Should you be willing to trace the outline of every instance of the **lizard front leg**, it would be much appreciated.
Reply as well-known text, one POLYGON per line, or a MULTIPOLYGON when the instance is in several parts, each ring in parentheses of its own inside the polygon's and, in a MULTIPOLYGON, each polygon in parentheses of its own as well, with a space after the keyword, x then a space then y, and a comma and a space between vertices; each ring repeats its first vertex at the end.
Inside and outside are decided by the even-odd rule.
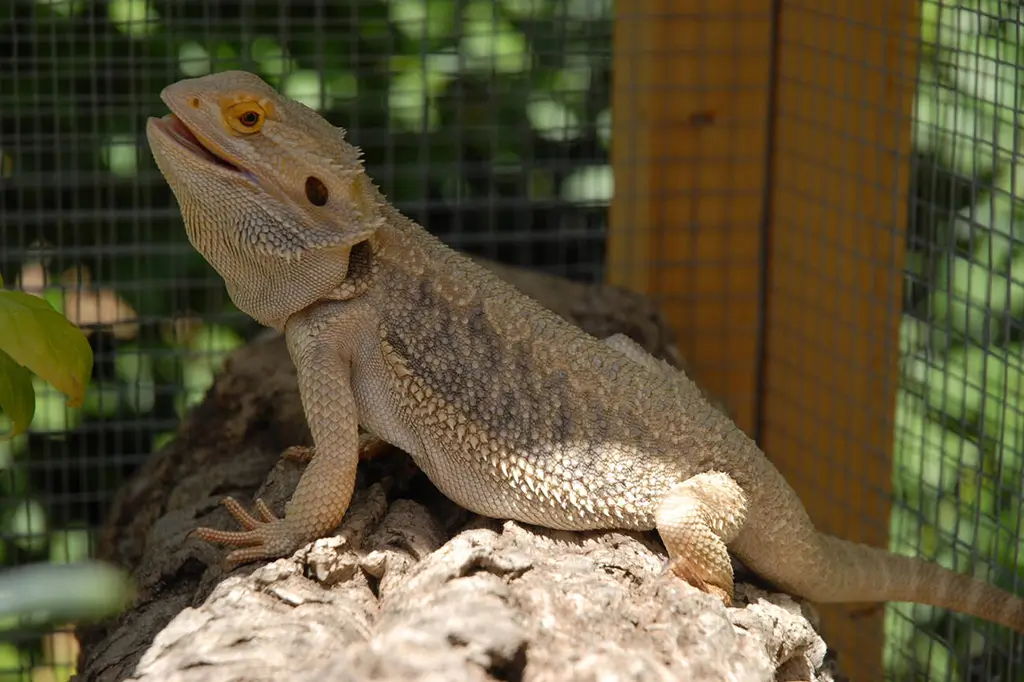
POLYGON ((354 489, 360 449, 357 409, 351 383, 351 368, 333 334, 318 334, 300 322, 288 329, 289 350, 296 365, 301 400, 314 442, 314 448, 284 455, 309 463, 285 509, 284 518, 277 518, 261 500, 254 501, 260 519, 256 519, 231 497, 222 502, 246 531, 225 531, 200 527, 194 534, 207 541, 244 547, 230 552, 225 561, 231 566, 262 558, 275 558, 290 554, 304 545, 325 535, 339 524, 348 508, 354 489))

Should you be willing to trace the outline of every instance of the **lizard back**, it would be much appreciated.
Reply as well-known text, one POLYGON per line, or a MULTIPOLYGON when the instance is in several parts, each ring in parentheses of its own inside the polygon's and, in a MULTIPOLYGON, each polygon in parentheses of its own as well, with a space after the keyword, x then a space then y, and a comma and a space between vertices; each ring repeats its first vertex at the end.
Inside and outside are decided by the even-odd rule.
POLYGON ((379 275, 381 349, 392 376, 401 421, 415 430, 425 451, 410 453, 441 490, 456 502, 478 513, 565 528, 653 528, 658 495, 698 471, 707 440, 698 445, 693 424, 695 404, 683 404, 670 376, 634 362, 622 352, 585 333, 434 238, 404 241, 399 231, 400 248, 385 249, 401 256, 382 265, 379 275), (677 402, 676 409, 658 409, 656 403, 677 402))

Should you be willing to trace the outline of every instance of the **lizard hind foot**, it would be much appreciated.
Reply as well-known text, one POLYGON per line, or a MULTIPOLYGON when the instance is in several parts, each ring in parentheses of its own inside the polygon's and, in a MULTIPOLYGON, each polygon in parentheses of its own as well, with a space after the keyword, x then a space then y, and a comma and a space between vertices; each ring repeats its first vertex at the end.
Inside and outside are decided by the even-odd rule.
POLYGON ((719 584, 710 582, 697 572, 693 570, 691 565, 687 562, 678 558, 674 558, 667 561, 664 573, 670 572, 676 577, 704 592, 721 600, 727 608, 733 605, 734 585, 732 580, 719 584))

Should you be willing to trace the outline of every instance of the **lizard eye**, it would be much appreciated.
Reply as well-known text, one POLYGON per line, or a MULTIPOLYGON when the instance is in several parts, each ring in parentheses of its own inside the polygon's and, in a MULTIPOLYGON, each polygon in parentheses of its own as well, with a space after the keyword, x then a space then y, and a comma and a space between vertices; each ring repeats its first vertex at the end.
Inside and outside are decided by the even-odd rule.
POLYGON ((238 133, 249 134, 256 133, 261 129, 265 119, 265 113, 261 106, 254 102, 242 102, 233 105, 227 110, 226 115, 227 121, 231 128, 238 133))

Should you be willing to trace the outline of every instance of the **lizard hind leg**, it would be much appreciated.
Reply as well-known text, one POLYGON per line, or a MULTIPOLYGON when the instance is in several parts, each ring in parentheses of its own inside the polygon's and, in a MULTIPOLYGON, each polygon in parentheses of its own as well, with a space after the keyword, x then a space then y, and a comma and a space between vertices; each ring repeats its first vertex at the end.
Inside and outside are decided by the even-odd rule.
POLYGON ((720 597, 727 606, 731 605, 733 596, 733 570, 726 545, 736 537, 746 518, 747 506, 746 496, 742 489, 727 473, 704 471, 671 488, 660 503, 656 513, 656 526, 669 554, 669 568, 675 575, 701 590, 720 597))

